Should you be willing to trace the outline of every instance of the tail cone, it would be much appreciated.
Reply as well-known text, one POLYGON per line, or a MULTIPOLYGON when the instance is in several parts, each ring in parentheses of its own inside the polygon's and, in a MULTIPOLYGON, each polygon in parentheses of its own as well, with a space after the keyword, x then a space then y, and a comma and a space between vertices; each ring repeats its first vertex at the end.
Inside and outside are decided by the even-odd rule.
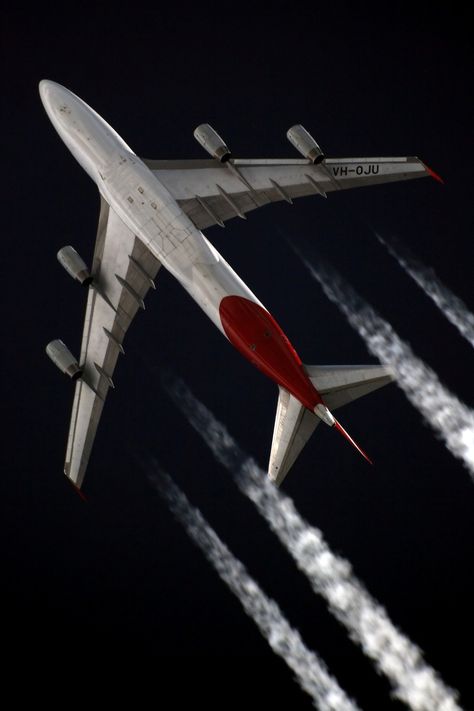
POLYGON ((369 463, 373 465, 373 463, 369 457, 353 439, 336 419, 333 426, 353 445, 358 451, 369 463))

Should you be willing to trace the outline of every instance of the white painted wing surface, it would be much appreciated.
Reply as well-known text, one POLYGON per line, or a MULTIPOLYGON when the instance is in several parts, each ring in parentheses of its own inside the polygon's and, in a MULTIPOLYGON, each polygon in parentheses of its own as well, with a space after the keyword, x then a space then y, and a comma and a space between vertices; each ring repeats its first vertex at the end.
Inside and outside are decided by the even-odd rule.
POLYGON ((241 159, 220 163, 216 160, 163 161, 145 160, 146 164, 177 201, 199 230, 217 224, 224 226, 226 221, 235 217, 244 217, 249 212, 268 203, 284 200, 291 202, 295 198, 313 195, 325 196, 333 191, 406 180, 435 174, 416 157, 377 157, 373 158, 353 158, 327 159, 322 163, 315 165, 304 159, 241 159))
POLYGON ((76 385, 64 469, 65 473, 76 487, 81 487, 104 404, 109 388, 113 386, 112 378, 118 357, 123 350, 122 344, 126 332, 139 308, 144 308, 143 300, 161 265, 145 246, 124 224, 103 198, 101 198, 101 211, 92 267, 93 285, 89 288, 80 359, 83 375, 76 385))
POLYGON ((269 479, 278 486, 282 483, 286 475, 321 420, 307 409, 292 395, 285 388, 280 387, 268 470, 269 479))
POLYGON ((331 411, 343 406, 392 382, 394 378, 393 370, 388 366, 377 365, 343 366, 316 366, 306 365, 305 368, 312 382, 322 397, 326 405, 331 411))

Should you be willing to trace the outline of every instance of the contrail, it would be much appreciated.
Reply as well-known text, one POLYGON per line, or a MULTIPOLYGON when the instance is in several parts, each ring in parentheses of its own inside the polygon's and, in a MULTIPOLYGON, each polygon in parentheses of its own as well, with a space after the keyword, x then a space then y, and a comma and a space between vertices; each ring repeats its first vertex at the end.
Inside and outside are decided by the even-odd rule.
POLYGON ((275 601, 267 597, 255 581, 251 578, 243 564, 234 556, 203 517, 199 510, 192 506, 185 495, 166 473, 165 474, 155 462, 154 473, 148 478, 167 503, 171 511, 183 526, 194 543, 199 547, 221 578, 240 601, 245 611, 254 621, 274 652, 280 656, 294 672, 301 688, 311 696, 316 707, 322 711, 357 711, 358 707, 345 693, 334 678, 329 673, 323 661, 305 646, 299 633, 290 626, 275 601))
POLYGON ((462 461, 474 480, 474 413, 442 384, 434 371, 415 355, 409 345, 400 339, 389 323, 378 315, 332 267, 320 264, 316 267, 298 253, 303 262, 315 280, 319 282, 326 296, 336 304, 365 342, 370 352, 384 364, 388 364, 394 369, 396 381, 414 407, 419 411, 443 441, 450 452, 462 461))
POLYGON ((427 267, 411 254, 407 248, 401 246, 397 241, 397 249, 393 242, 388 242, 375 232, 377 238, 380 242, 398 262, 401 266, 433 301, 448 320, 456 327, 463 337, 467 339, 471 346, 474 347, 474 314, 470 312, 466 304, 441 282, 432 268, 427 267))
POLYGON ((226 429, 214 416, 190 391, 183 381, 169 376, 163 379, 163 385, 175 403, 211 450, 217 460, 230 471, 241 491, 251 500, 293 558, 297 566, 307 577, 314 591, 325 599, 332 614, 346 627, 350 636, 375 663, 376 668, 388 678, 392 685, 394 696, 405 703, 414 711, 460 711, 457 701, 457 692, 447 687, 434 670, 424 662, 421 650, 402 634, 392 623, 383 607, 376 602, 353 573, 349 562, 331 551, 320 530, 311 526, 300 516, 291 499, 283 494, 270 483, 265 473, 238 445, 226 429))

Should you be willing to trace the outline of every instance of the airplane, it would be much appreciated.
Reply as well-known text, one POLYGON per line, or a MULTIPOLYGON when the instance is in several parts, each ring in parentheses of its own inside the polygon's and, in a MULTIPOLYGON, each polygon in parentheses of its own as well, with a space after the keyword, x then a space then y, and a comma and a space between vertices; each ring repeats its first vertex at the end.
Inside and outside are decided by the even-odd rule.
POLYGON ((162 266, 171 272, 221 332, 246 359, 277 384, 279 392, 268 470, 270 481, 279 486, 321 420, 344 436, 367 460, 371 461, 331 412, 389 383, 394 377, 388 366, 305 366, 279 324, 201 232, 236 217, 246 219, 246 214, 268 203, 308 196, 325 197, 333 191, 429 176, 443 181, 417 157, 329 158, 301 124, 288 129, 287 137, 303 158, 291 159, 235 159, 221 137, 208 123, 197 126, 194 136, 212 158, 204 160, 149 160, 139 158, 109 124, 75 94, 54 81, 41 80, 38 91, 47 114, 62 140, 98 187, 100 195, 99 222, 91 270, 72 246, 64 246, 57 254, 59 262, 73 278, 88 289, 88 295, 80 358, 76 359, 59 338, 47 344, 46 351, 55 364, 76 383, 64 468, 66 476, 80 493, 108 390, 114 387, 112 376, 128 329, 137 312, 145 307, 144 300, 162 266))

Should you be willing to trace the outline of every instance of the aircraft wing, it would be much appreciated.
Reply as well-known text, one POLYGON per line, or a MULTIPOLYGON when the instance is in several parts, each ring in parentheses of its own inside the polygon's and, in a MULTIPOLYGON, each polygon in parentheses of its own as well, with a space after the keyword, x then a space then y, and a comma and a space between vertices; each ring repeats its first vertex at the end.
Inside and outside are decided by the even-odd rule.
POLYGON ((143 300, 150 287, 154 287, 153 281, 161 265, 148 249, 124 224, 101 196, 101 208, 92 268, 93 284, 89 288, 81 350, 80 363, 83 375, 76 384, 64 470, 66 475, 77 488, 81 486, 106 397, 113 384, 112 378, 118 357, 123 350, 122 343, 126 332, 139 308, 144 308, 143 300))
POLYGON ((281 484, 310 437, 321 420, 314 414, 308 410, 292 395, 286 390, 280 386, 270 457, 268 468, 268 475, 271 481, 277 486, 281 484))
POLYGON ((429 176, 439 179, 418 157, 377 157, 373 158, 355 158, 327 159, 316 165, 305 159, 231 160, 222 164, 216 160, 159 161, 143 160, 170 192, 198 229, 204 229, 216 224, 224 227, 226 221, 238 216, 244 218, 247 213, 269 203, 284 200, 291 203, 294 198, 312 195, 324 196, 333 191, 429 176))

